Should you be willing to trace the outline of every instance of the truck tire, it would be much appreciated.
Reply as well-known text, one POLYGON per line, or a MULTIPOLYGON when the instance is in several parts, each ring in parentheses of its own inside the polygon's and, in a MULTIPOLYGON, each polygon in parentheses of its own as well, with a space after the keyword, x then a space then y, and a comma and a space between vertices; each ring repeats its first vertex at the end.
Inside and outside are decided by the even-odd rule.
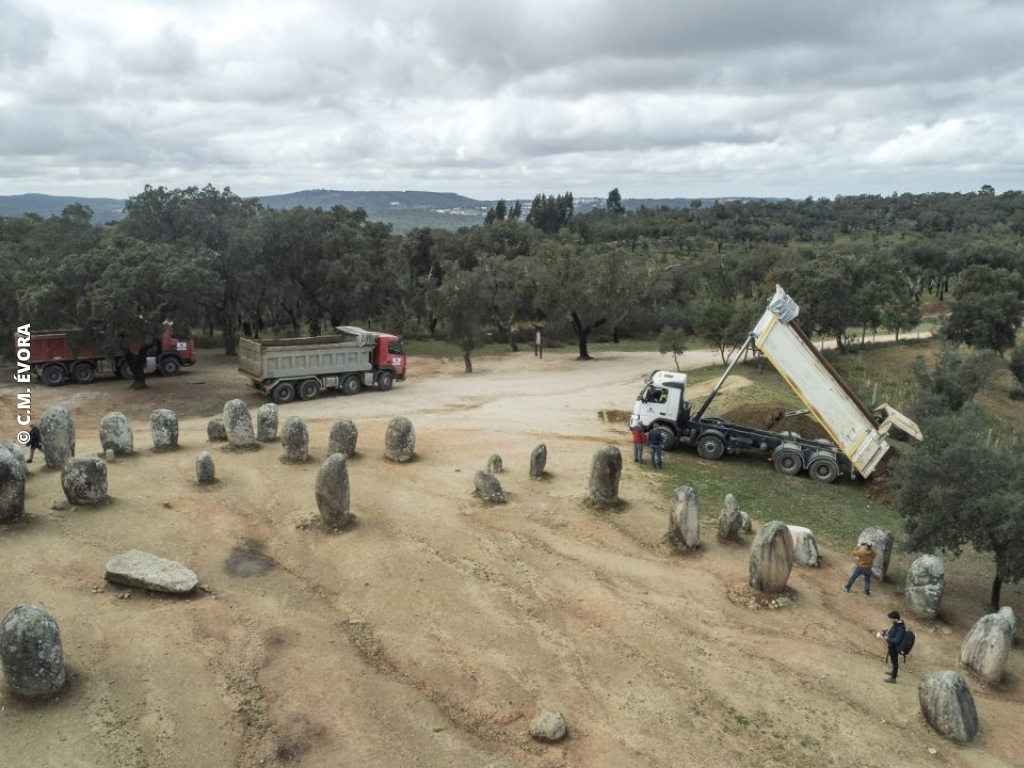
POLYGON ((171 356, 167 356, 160 360, 158 369, 161 375, 168 376, 172 376, 180 373, 181 365, 177 357, 171 356))
POLYGON ((835 460, 827 457, 816 459, 809 464, 808 471, 809 474, 814 480, 825 483, 832 483, 838 478, 839 472, 839 466, 835 460))
POLYGON ((125 380, 133 380, 133 375, 130 366, 127 360, 122 360, 119 364, 117 370, 119 376, 125 380))
POLYGON ((274 402, 280 404, 284 404, 292 402, 295 397, 295 388, 292 382, 288 381, 282 381, 275 385, 271 391, 271 396, 274 402))
POLYGON ((772 459, 775 470, 782 474, 790 476, 798 475, 803 470, 803 460, 799 452, 795 450, 787 448, 783 448, 775 452, 772 459))
POLYGON ((312 400, 317 398, 321 392, 320 382, 315 379, 308 379, 301 382, 298 389, 298 395, 303 400, 312 400))
POLYGON ((93 365, 85 362, 79 362, 74 365, 71 370, 71 380, 78 384, 91 384, 95 379, 96 375, 96 371, 93 365))
POLYGON ((57 364, 49 364, 44 367, 41 373, 41 378, 44 383, 49 386, 61 386, 67 379, 67 372, 63 365, 57 364))
POLYGON ((342 383, 342 391, 345 396, 358 394, 361 390, 362 386, 358 376, 348 376, 342 383))
POLYGON ((723 440, 718 435, 712 434, 707 434, 699 437, 697 443, 697 449, 698 455, 705 459, 714 460, 718 460, 722 458, 725 448, 723 440))
POLYGON ((648 439, 651 432, 658 431, 662 436, 662 446, 664 450, 669 451, 675 447, 677 441, 675 433, 669 428, 662 426, 657 426, 652 428, 648 434, 648 439))
POLYGON ((378 378, 377 384, 380 391, 389 391, 392 387, 394 378, 392 372, 384 371, 378 378))

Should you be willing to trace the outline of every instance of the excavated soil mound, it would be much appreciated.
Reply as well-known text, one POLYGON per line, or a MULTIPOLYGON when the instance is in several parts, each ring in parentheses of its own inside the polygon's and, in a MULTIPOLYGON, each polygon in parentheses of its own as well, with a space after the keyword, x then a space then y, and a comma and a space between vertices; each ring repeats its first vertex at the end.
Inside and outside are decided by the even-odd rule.
POLYGON ((777 432, 788 431, 795 432, 807 439, 829 439, 827 432, 814 420, 806 415, 784 418, 784 414, 797 409, 780 403, 744 404, 722 415, 722 418, 742 426, 777 432))

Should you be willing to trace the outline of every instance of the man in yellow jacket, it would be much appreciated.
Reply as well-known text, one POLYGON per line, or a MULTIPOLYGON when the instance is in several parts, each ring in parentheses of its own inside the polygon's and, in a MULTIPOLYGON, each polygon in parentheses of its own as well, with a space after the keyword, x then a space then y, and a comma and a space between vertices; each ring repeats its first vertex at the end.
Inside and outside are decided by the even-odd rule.
POLYGON ((872 568, 876 555, 870 542, 861 542, 853 551, 853 555, 857 557, 857 566, 849 578, 843 589, 844 592, 849 593, 852 586, 858 577, 863 575, 865 580, 865 596, 871 596, 870 588, 872 572, 872 568))

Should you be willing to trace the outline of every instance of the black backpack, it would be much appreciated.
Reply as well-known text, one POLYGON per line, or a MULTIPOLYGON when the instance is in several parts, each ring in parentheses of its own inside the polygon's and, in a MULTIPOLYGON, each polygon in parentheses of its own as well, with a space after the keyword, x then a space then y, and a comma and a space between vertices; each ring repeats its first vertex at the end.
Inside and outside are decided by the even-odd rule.
POLYGON ((906 629, 902 642, 899 649, 899 653, 904 657, 904 661, 909 656, 916 642, 916 637, 914 632, 910 629, 906 629))

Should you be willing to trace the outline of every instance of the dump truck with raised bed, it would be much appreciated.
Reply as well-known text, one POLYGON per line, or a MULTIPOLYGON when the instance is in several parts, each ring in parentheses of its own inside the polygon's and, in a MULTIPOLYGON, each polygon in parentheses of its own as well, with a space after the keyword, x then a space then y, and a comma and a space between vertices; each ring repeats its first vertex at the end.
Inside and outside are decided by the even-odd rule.
POLYGON ((887 437, 894 426, 919 440, 923 438, 917 424, 885 403, 871 412, 794 322, 800 307, 779 287, 748 338, 737 350, 716 384, 695 414, 686 398, 686 374, 655 370, 646 379, 631 416, 631 426, 639 422, 645 429, 662 431, 666 450, 685 442, 694 446, 702 458, 717 460, 728 454, 756 451, 769 457, 777 471, 792 476, 806 470, 814 480, 830 483, 842 474, 869 478, 890 448, 887 437), (804 404, 807 411, 824 429, 831 439, 808 440, 793 431, 774 432, 735 424, 725 419, 705 415, 741 356, 749 349, 758 350, 768 359, 804 404))
POLYGON ((338 326, 334 335, 273 340, 260 340, 241 338, 239 342, 239 371, 248 376, 258 390, 280 404, 291 402, 296 396, 304 400, 315 399, 325 389, 340 388, 345 395, 355 395, 365 387, 375 387, 383 392, 389 390, 395 381, 403 381, 406 376, 406 358, 400 337, 394 335, 365 330, 354 326, 338 326))
POLYGON ((79 330, 59 330, 35 331, 31 333, 28 363, 43 383, 53 387, 69 382, 82 384, 92 383, 99 373, 114 373, 129 380, 133 377, 124 351, 136 354, 146 351, 146 373, 157 371, 163 375, 175 375, 184 367, 193 366, 196 361, 194 342, 190 337, 175 336, 172 323, 167 322, 162 335, 155 340, 123 337, 104 344, 103 340, 92 337, 87 341, 78 341, 85 338, 79 330), (107 351, 108 346, 114 349, 122 349, 121 353, 107 351))

